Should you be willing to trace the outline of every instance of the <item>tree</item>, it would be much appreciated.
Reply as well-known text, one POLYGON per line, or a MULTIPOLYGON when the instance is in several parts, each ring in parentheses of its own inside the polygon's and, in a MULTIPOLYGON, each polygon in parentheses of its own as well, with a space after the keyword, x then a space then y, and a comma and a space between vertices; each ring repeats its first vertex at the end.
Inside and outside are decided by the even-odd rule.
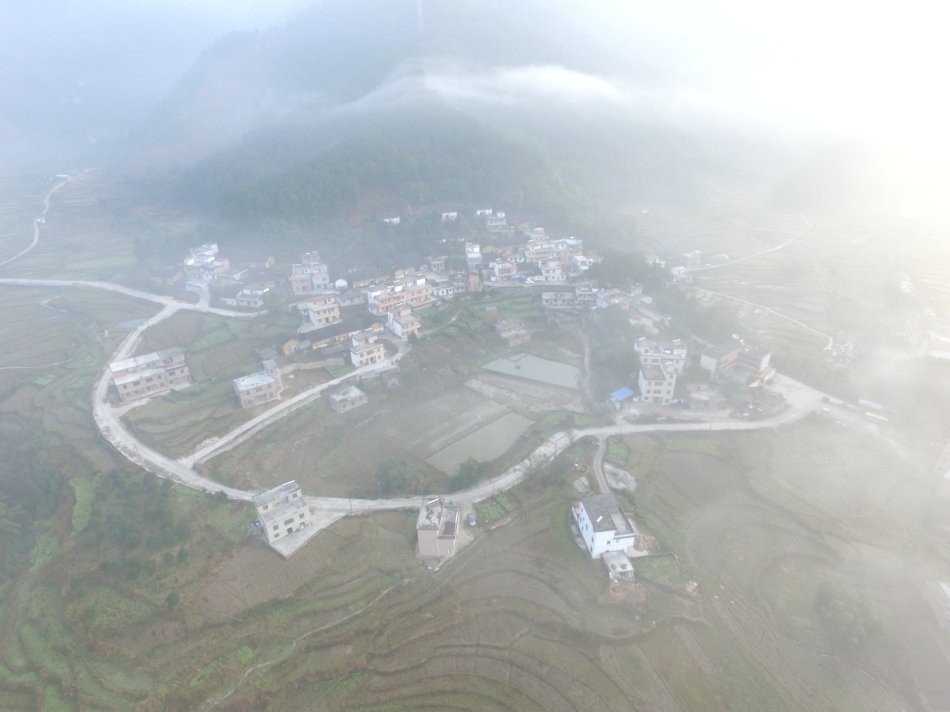
POLYGON ((472 486, 477 483, 480 479, 486 475, 489 469, 489 463, 476 460, 470 456, 467 460, 460 464, 456 473, 451 479, 450 484, 452 491, 460 490, 472 486))
POLYGON ((815 596, 815 608, 823 624, 830 635, 835 640, 858 647, 884 632, 884 616, 880 610, 866 592, 858 592, 852 586, 837 582, 828 582, 821 586, 815 596))
POLYGON ((416 488, 420 479, 420 473, 410 467, 406 461, 394 458, 382 461, 377 465, 375 477, 380 494, 385 496, 397 493, 407 493, 416 488))
POLYGON ((180 597, 178 593, 173 591, 168 594, 165 600, 165 603, 168 608, 172 608, 176 606, 180 601, 180 597))

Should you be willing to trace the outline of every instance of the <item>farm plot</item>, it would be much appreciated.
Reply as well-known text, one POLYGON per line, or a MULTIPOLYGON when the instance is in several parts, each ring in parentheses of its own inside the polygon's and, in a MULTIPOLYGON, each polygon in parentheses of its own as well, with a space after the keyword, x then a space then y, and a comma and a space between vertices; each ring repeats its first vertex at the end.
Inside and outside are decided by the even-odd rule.
POLYGON ((579 388, 580 371, 577 367, 551 360, 538 357, 531 354, 515 353, 503 358, 497 359, 483 365, 483 369, 496 373, 535 381, 545 384, 575 390, 579 388))
MULTIPOLYGON (((268 405, 246 410, 241 409, 233 392, 231 379, 260 370, 260 360, 254 350, 273 343, 277 336, 290 328, 283 320, 238 320, 190 312, 181 312, 144 333, 138 352, 144 353, 176 346, 183 347, 194 384, 187 388, 151 398, 146 404, 133 408, 125 416, 130 427, 142 441, 174 457, 190 454, 205 440, 222 435, 264 410, 268 405)), ((285 398, 325 378, 317 371, 294 374, 295 378, 286 380, 285 398)))
POLYGON ((449 475, 455 473, 461 464, 470 458, 482 461, 491 461, 502 455, 519 440, 524 432, 533 422, 516 413, 508 412, 483 427, 460 438, 441 450, 436 452, 428 458, 428 462, 438 469, 449 475))
MULTIPOLYGON (((67 277, 83 279, 102 279, 108 281, 125 281, 133 277, 137 270, 130 235, 154 230, 154 225, 144 224, 133 230, 126 220, 109 211, 103 211, 99 205, 99 198, 112 188, 95 172, 85 172, 76 176, 52 197, 49 211, 42 226, 39 243, 32 251, 8 267, 11 276, 32 277, 67 277)), ((32 238, 32 217, 42 209, 42 195, 38 195, 32 205, 31 218, 21 225, 22 250, 32 238)))
MULTIPOLYGON (((887 620, 894 592, 913 588, 907 563, 879 546, 903 548, 922 534, 909 501, 923 502, 925 494, 902 469, 859 434, 823 429, 820 424, 807 421, 775 432, 714 436, 719 447, 707 453, 695 447, 695 435, 685 449, 676 449, 677 436, 659 439, 665 446, 637 491, 637 512, 648 528, 679 554, 687 574, 702 583, 710 614, 741 647, 799 694, 824 696, 832 708, 896 708, 894 700, 882 687, 862 685, 852 671, 845 673, 846 681, 836 687, 827 671, 817 670, 815 655, 830 655, 839 650, 835 631, 817 614, 816 601, 820 591, 833 584, 865 593, 871 609, 887 620)), ((919 663, 909 656, 893 656, 893 647, 882 640, 870 643, 861 661, 876 677, 912 696, 913 690, 905 688, 909 670, 919 663), (890 652, 878 659, 875 645, 890 652)), ((686 690, 673 690, 679 704, 698 709, 686 690)), ((910 651, 915 644, 901 627, 902 644, 910 651)))

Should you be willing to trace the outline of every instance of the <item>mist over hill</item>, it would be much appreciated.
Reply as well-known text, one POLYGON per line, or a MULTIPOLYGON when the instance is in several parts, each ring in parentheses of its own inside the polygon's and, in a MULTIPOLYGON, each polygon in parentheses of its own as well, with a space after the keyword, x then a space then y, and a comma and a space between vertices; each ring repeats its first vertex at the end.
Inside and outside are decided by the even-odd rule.
POLYGON ((124 166, 131 171, 170 177, 170 196, 225 219, 252 223, 279 218, 293 222, 340 219, 360 204, 371 211, 384 205, 481 200, 558 215, 587 206, 623 206, 653 201, 697 204, 713 193, 768 184, 788 159, 789 147, 765 134, 748 136, 716 118, 700 114, 660 87, 672 70, 650 59, 644 31, 631 37, 623 53, 611 40, 594 41, 593 36, 612 37, 601 19, 580 23, 565 3, 525 2, 513 7, 499 1, 424 4, 403 0, 326 0, 303 11, 284 27, 228 35, 207 48, 136 135, 124 166), (643 40, 644 51, 630 50, 643 40))

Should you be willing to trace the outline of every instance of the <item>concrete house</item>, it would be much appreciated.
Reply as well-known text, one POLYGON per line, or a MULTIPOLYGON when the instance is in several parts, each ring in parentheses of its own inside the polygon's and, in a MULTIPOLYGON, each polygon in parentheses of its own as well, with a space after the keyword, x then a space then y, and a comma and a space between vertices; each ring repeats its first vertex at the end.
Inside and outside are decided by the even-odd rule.
POLYGON ((700 367, 709 374, 710 379, 720 376, 735 364, 742 348, 741 344, 734 339, 720 344, 712 346, 703 351, 700 358, 700 367))
POLYGON ((370 329, 353 334, 351 338, 350 357, 352 365, 357 368, 368 365, 380 363, 385 359, 385 350, 384 343, 378 340, 378 335, 375 330, 370 329))
POLYGON ((233 379, 233 388, 242 408, 247 409, 268 402, 279 399, 282 386, 280 371, 273 360, 268 360, 263 362, 264 370, 245 376, 233 379))
POLYGON ((613 494, 595 494, 573 503, 571 513, 591 557, 595 559, 601 558, 607 552, 625 552, 630 548, 635 546, 637 535, 636 529, 621 509, 619 503, 613 494))
POLYGON ((113 382, 122 403, 146 397, 175 388, 191 385, 192 381, 183 351, 178 347, 168 349, 110 363, 110 370, 113 382))
POLYGON ((340 306, 336 295, 326 295, 308 302, 306 306, 308 319, 311 325, 320 328, 341 322, 341 317, 340 306))
POLYGON ((440 497, 427 497, 422 503, 417 521, 417 554, 419 558, 442 559, 452 556, 455 552, 456 539, 460 521, 460 509, 458 505, 448 504, 440 497))
POLYGON ((404 305, 387 313, 387 326, 391 332, 399 338, 404 340, 408 339, 410 335, 417 335, 421 327, 421 319, 414 313, 410 307, 404 305))
POLYGON ((480 244, 465 242, 465 254, 467 267, 471 270, 481 265, 483 260, 480 244))
POLYGON ((330 287, 328 267, 321 259, 317 250, 304 253, 301 257, 301 262, 291 266, 290 285, 292 290, 295 295, 311 294, 330 287))
POLYGON ((433 287, 427 284, 425 278, 420 276, 397 280, 382 288, 367 291, 367 305, 369 312, 377 316, 383 316, 396 307, 403 305, 414 307, 421 306, 433 300, 433 287))
POLYGON ((491 281, 507 281, 512 279, 517 273, 517 267, 512 261, 503 259, 494 260, 489 263, 490 277, 491 281))
POLYGON ((566 278, 561 263, 553 259, 548 260, 541 260, 538 264, 542 277, 542 281, 547 282, 563 282, 566 278))
POLYGON ((183 267, 186 279, 190 281, 208 283, 217 281, 220 276, 226 273, 230 268, 229 260, 218 256, 218 245, 214 243, 205 243, 197 247, 190 249, 187 256, 183 260, 183 267))
POLYGON ((336 412, 341 414, 360 406, 368 402, 367 394, 355 386, 349 386, 336 391, 331 394, 328 399, 331 408, 336 412))
POLYGON ((640 393, 640 401, 644 403, 657 404, 668 404, 673 400, 676 381, 676 372, 668 370, 662 365, 653 365, 641 364, 638 376, 638 386, 640 393))
POLYGON ((288 536, 312 526, 312 515, 298 484, 293 480, 253 496, 253 502, 268 542, 272 545, 288 536))
POLYGON ((634 347, 639 356, 641 364, 650 365, 661 365, 668 371, 672 370, 678 375, 682 375, 686 369, 688 350, 684 343, 678 339, 666 342, 660 342, 644 338, 639 338, 634 347))

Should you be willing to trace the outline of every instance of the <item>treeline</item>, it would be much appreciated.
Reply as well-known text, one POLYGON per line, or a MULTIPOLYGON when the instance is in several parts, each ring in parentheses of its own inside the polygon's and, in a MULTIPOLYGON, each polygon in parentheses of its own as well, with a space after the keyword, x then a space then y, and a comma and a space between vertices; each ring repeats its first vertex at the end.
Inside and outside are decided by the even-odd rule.
MULTIPOLYGON (((394 211, 437 203, 468 203, 478 201, 515 210, 525 208, 552 214, 571 210, 585 202, 576 189, 569 189, 553 167, 539 154, 481 124, 453 112, 442 110, 423 116, 409 115, 382 122, 318 155, 269 177, 241 183, 241 176, 254 175, 254 166, 240 165, 243 154, 235 154, 232 167, 217 166, 213 179, 223 187, 216 202, 223 219, 260 224, 277 220, 312 225, 354 216, 372 218, 374 212, 394 211), (234 176, 228 187, 227 175, 234 176)), ((193 183, 212 179, 198 172, 185 180, 186 190, 207 195, 207 186, 193 183)))
POLYGON ((64 499, 65 477, 61 470, 53 466, 39 446, 33 447, 30 441, 18 448, 7 446, 3 465, 0 469, 0 582, 12 577, 29 566, 31 552, 38 536, 43 530, 46 520, 55 513, 64 499))

